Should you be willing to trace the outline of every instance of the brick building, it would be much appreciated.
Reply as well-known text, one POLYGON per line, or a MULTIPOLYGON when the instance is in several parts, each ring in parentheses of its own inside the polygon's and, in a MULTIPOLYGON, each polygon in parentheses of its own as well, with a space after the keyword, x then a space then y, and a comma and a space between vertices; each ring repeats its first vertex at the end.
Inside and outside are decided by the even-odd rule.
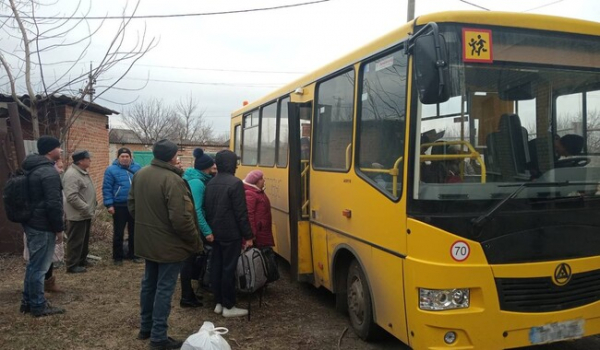
MULTIPOLYGON (((143 142, 132 130, 124 129, 111 129, 109 133, 110 152, 110 163, 116 158, 117 150, 122 147, 128 147, 133 153, 135 159, 143 165, 147 163, 141 156, 146 152, 150 153, 152 150, 152 142, 143 142)), ((194 159, 193 156, 193 149, 199 147, 209 154, 213 154, 223 149, 229 149, 229 142, 220 143, 216 142, 210 142, 206 143, 189 141, 177 143, 179 147, 178 155, 180 156, 184 168, 193 166, 194 159)))
MULTIPOLYGON (((86 149, 92 153, 92 164, 89 170, 97 190, 98 202, 102 204, 101 189, 103 173, 109 160, 108 123, 108 116, 119 113, 94 103, 84 103, 77 107, 78 101, 71 97, 63 95, 56 95, 38 106, 40 135, 60 135, 60 130, 65 129, 65 125, 70 125, 68 132, 63 135, 63 158, 69 166, 71 162, 71 155, 75 150, 86 149)), ((0 125, 1 133, 0 142, 2 146, 0 157, 0 192, 5 182, 8 172, 13 171, 19 167, 15 150, 15 138, 13 128, 8 117, 7 104, 13 102, 11 95, 0 94, 0 125)), ((5 217, 4 209, 0 203, 0 252, 19 252, 22 248, 21 226, 9 222, 5 217)), ((29 114, 23 109, 19 108, 19 118, 24 141, 30 145, 27 149, 35 152, 35 144, 29 114), (30 139, 34 142, 26 142, 30 139)), ((24 95, 20 98, 28 104, 28 96, 24 95)))
MULTIPOLYGON (((92 155, 92 162, 89 171, 91 177, 95 185, 99 203, 102 203, 102 195, 101 190, 103 179, 103 175, 110 158, 109 151, 108 132, 108 115, 88 109, 77 119, 71 128, 69 136, 66 141, 65 152, 68 156, 68 163, 71 164, 71 154, 76 150, 87 149, 92 155)), ((66 106, 66 112, 69 113, 72 107, 66 106)), ((118 114, 116 111, 112 114, 118 114)))

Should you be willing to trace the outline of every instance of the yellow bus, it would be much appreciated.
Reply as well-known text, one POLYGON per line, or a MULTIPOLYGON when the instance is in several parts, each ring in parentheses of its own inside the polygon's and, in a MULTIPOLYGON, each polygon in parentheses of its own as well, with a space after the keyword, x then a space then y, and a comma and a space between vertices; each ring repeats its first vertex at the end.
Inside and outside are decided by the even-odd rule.
POLYGON ((449 12, 423 16, 329 64, 232 113, 231 149, 241 157, 238 177, 258 167, 265 173, 267 194, 271 198, 276 252, 291 264, 292 277, 329 290, 336 295, 336 307, 348 313, 352 328, 362 339, 370 339, 383 329, 415 349, 506 349, 578 338, 600 333, 600 77, 600 23, 528 14, 485 12, 449 12))

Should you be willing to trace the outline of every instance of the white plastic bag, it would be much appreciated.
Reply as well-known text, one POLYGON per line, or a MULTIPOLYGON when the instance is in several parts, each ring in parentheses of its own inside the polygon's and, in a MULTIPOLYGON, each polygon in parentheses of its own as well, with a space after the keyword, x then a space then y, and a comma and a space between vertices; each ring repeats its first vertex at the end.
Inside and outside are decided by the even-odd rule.
POLYGON ((182 346, 180 350, 232 350, 227 341, 221 336, 228 333, 228 329, 223 327, 215 327, 213 323, 206 320, 198 332, 188 337, 182 346))

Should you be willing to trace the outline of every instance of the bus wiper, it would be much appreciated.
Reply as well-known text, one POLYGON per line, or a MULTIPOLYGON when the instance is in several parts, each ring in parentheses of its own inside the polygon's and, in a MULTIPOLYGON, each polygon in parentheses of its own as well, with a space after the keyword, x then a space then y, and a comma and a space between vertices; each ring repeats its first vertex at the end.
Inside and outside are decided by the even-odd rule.
MULTIPOLYGON (((502 207, 509 201, 514 198, 524 189, 530 187, 561 187, 570 185, 569 181, 562 182, 525 182, 520 185, 512 192, 493 207, 485 213, 481 215, 477 218, 472 220, 472 224, 473 230, 475 235, 478 235, 486 224, 490 221, 498 210, 502 207)), ((509 187, 515 185, 502 185, 501 187, 509 187)))

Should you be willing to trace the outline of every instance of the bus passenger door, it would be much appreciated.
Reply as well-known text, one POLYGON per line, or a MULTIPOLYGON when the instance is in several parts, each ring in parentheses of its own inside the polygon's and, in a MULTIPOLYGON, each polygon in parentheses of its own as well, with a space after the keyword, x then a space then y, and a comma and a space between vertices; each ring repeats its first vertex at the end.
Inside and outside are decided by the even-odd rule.
POLYGON ((291 262, 291 274, 293 279, 311 282, 313 274, 309 218, 309 197, 310 144, 311 130, 312 102, 296 103, 288 102, 289 139, 289 211, 291 262))

